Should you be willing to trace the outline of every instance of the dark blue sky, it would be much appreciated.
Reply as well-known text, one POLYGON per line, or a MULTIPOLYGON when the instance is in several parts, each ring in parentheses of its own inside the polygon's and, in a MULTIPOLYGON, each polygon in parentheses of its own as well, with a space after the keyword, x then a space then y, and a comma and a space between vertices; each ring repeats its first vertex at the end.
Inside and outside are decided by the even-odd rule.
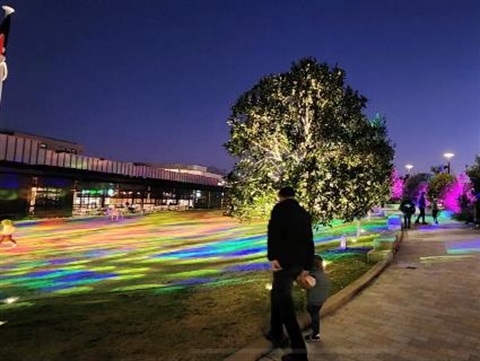
POLYGON ((13 16, 7 58, 9 73, 0 110, 0 126, 76 141, 85 145, 88 153, 117 160, 194 163, 229 168, 233 163, 221 145, 229 138, 226 122, 232 104, 264 75, 288 70, 292 62, 306 56, 311 56, 346 69, 348 83, 369 99, 367 114, 381 113, 386 116, 391 139, 396 143, 396 164, 403 169, 404 163, 413 162, 416 171, 426 171, 430 165, 442 163, 442 153, 448 150, 455 152, 454 169, 461 170, 480 153, 480 2, 467 0, 397 1, 379 0, 321 1, 244 1, 80 0, 11 1, 17 12, 13 16))

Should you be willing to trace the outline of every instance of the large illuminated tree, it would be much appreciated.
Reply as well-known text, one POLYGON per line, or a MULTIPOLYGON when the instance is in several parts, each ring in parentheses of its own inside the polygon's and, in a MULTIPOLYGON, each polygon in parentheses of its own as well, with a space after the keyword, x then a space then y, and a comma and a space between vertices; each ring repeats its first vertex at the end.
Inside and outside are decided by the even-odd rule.
POLYGON ((225 145, 230 154, 238 159, 230 176, 230 190, 227 204, 228 214, 243 219, 267 217, 275 201, 278 188, 285 185, 293 186, 297 192, 299 201, 312 215, 316 224, 327 224, 335 218, 349 220, 363 215, 375 205, 382 203, 390 197, 390 181, 394 151, 388 137, 384 118, 377 116, 370 122, 363 112, 368 100, 345 83, 345 72, 339 68, 317 63, 314 59, 308 58, 293 64, 289 72, 267 76, 259 81, 254 87, 242 95, 234 105, 228 121, 230 128, 230 139, 225 145))

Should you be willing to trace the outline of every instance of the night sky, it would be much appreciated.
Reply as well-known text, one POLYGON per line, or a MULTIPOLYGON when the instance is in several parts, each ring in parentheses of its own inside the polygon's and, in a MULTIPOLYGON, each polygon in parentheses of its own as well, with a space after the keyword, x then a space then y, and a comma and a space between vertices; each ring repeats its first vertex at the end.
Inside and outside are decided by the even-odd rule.
POLYGON ((0 108, 0 126, 78 142, 85 145, 86 153, 116 160, 200 164, 229 169, 234 163, 221 145, 228 139, 227 117, 234 102, 264 75, 288 70, 292 62, 308 55, 332 65, 336 63, 347 72, 347 83, 369 99, 367 113, 370 117, 377 112, 386 115, 390 136, 396 145, 396 163, 403 173, 405 163, 413 162, 415 171, 427 171, 431 165, 441 164, 444 151, 454 151, 453 170, 460 171, 480 153, 480 2, 472 0, 392 1, 383 0, 357 1, 239 1, 85 0, 37 1, 10 1, 16 12, 13 16, 7 55, 9 71, 0 108))

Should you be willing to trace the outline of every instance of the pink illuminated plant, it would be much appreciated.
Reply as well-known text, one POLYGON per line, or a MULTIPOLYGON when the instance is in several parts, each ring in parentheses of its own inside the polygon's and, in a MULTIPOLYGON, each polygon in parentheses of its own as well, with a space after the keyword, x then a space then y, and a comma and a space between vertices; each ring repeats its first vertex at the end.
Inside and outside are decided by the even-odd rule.
POLYGON ((469 178, 466 174, 462 173, 456 179, 446 190, 443 195, 443 200, 444 208, 455 213, 460 213, 462 209, 461 201, 462 197, 470 204, 474 202, 474 195, 472 191, 472 185, 469 178))
POLYGON ((402 198, 403 194, 403 192, 404 180, 400 177, 396 168, 394 168, 392 172, 391 179, 391 199, 394 200, 398 200, 402 198))

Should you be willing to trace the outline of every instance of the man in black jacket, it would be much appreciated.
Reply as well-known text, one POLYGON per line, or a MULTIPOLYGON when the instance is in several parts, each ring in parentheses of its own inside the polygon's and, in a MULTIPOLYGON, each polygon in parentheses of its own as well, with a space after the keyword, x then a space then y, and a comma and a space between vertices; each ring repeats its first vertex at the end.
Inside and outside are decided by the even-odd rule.
POLYGON ((293 188, 287 186, 279 191, 279 201, 272 210, 268 228, 268 258, 271 263, 271 268, 273 272, 273 281, 271 293, 271 311, 270 330, 267 334, 267 338, 276 346, 284 344, 283 326, 284 324, 291 342, 292 353, 283 356, 281 361, 308 361, 306 347, 295 313, 292 294, 293 283, 298 276, 306 277, 314 262, 314 247, 311 218, 307 211, 294 199, 295 195, 293 188))
POLYGON ((410 229, 411 227, 411 219, 416 210, 415 205, 409 196, 405 196, 401 203, 399 208, 402 213, 403 213, 404 223, 403 222, 404 229, 410 229))

